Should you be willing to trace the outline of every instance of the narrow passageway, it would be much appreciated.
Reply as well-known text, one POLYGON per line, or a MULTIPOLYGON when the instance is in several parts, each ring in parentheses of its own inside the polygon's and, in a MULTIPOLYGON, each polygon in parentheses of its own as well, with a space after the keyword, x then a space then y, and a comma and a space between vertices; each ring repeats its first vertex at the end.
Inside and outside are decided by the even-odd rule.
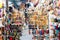
POLYGON ((33 35, 31 33, 30 35, 28 31, 29 31, 27 24, 26 26, 22 31, 22 36, 19 38, 22 40, 34 40, 32 39, 33 35))

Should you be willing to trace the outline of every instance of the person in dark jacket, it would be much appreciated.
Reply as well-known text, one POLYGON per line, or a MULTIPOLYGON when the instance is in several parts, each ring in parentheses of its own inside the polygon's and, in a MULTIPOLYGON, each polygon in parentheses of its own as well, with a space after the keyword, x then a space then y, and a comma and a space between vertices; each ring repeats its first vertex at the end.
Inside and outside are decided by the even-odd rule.
POLYGON ((11 7, 9 7, 9 12, 13 12, 13 8, 11 7))

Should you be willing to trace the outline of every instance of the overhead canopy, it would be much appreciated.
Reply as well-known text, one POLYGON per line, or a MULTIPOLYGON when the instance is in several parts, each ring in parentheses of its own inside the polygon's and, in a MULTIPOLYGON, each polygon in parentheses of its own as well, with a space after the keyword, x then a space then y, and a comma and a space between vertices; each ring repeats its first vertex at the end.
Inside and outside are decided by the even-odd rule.
MULTIPOLYGON (((14 4, 16 8, 18 8, 21 2, 26 3, 28 0, 8 0, 10 1, 14 4)), ((40 0, 29 0, 31 2, 35 5, 37 5, 39 1, 40 0)))

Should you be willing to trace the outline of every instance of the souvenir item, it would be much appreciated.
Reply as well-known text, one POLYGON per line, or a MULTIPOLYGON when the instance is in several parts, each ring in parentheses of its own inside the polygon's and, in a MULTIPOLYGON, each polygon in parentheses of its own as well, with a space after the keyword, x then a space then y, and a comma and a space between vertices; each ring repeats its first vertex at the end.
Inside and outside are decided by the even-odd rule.
POLYGON ((42 28, 41 32, 42 30, 42 35, 44 35, 44 30, 42 28))
POLYGON ((40 0, 31 0, 31 1, 34 5, 36 7, 38 5, 39 1, 40 0))
POLYGON ((39 31, 40 35, 42 35, 42 31, 41 30, 39 31))
POLYGON ((59 31, 58 38, 60 40, 60 33, 59 31))
POLYGON ((3 36, 0 36, 0 40, 3 40, 3 36))
POLYGON ((9 40, 13 40, 13 37, 10 37, 9 40))
POLYGON ((0 19, 2 16, 2 9, 0 9, 0 19))
POLYGON ((46 31, 47 35, 49 32, 48 28, 46 31))
POLYGON ((38 36, 39 32, 36 28, 36 33, 38 36))
POLYGON ((2 35, 2 31, 0 29, 0 35, 2 35))

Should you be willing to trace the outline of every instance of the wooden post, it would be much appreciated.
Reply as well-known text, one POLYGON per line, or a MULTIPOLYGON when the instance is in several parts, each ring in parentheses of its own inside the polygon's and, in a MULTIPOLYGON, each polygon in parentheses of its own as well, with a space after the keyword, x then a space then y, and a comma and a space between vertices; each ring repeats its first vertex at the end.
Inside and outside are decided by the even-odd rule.
POLYGON ((8 11, 8 0, 6 0, 6 11, 8 11))

